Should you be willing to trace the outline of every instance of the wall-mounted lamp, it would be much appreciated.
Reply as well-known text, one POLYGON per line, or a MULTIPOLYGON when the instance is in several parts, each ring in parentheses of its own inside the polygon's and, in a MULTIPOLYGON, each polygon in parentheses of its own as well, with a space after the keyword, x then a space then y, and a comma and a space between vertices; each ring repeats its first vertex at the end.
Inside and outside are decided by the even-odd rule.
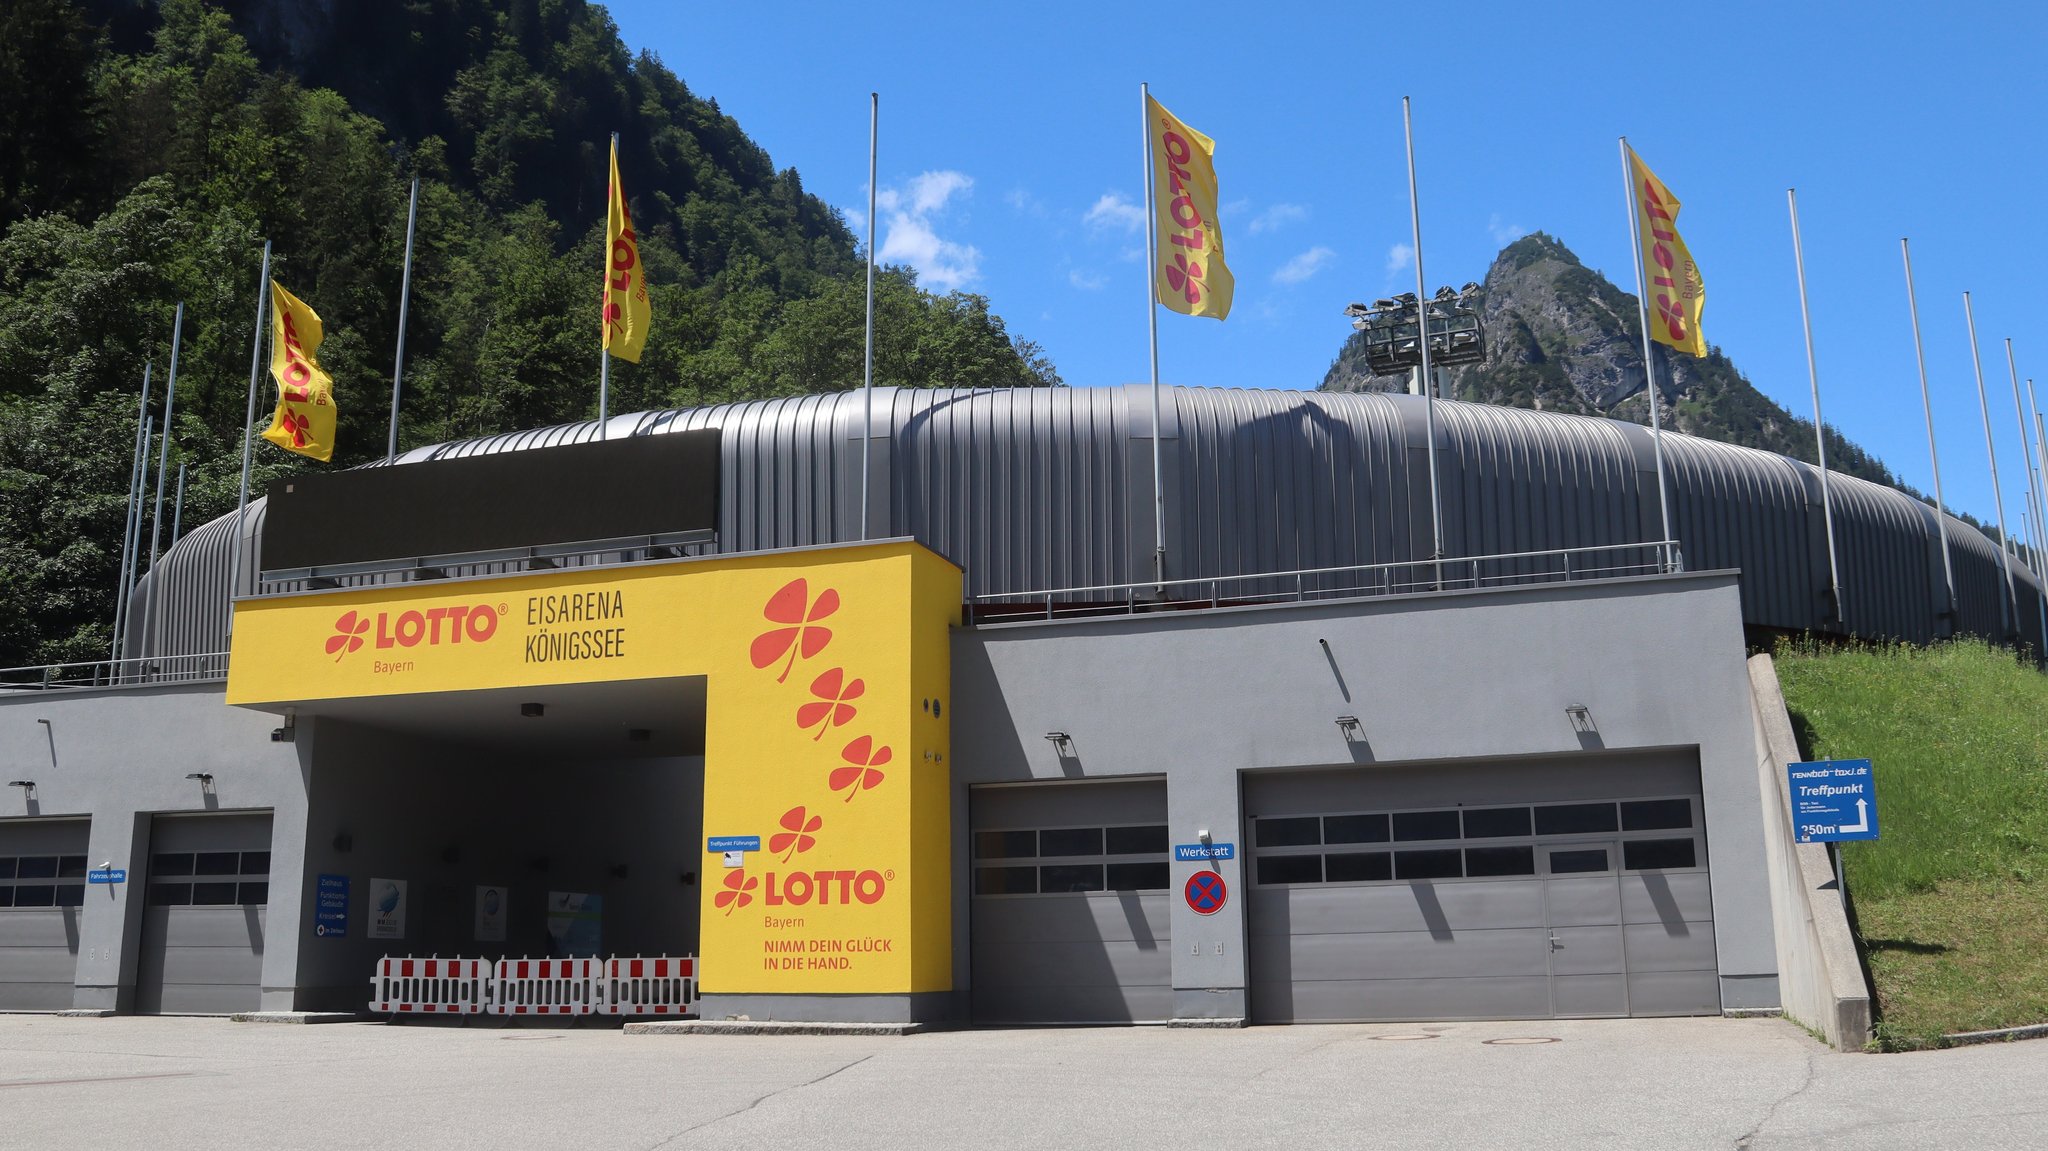
POLYGON ((1044 738, 1054 745, 1056 753, 1063 756, 1070 754, 1072 739, 1068 732, 1060 731, 1052 731, 1045 734, 1044 738))
POLYGON ((331 846, 336 853, 347 853, 352 850, 353 842, 352 835, 345 830, 336 832, 331 841, 331 846))
POLYGON ((47 727, 51 725, 51 721, 46 718, 38 717, 35 722, 39 724, 47 727))
POLYGON ((24 799, 34 798, 36 793, 36 783, 32 780, 13 780, 8 782, 7 786, 23 788, 24 799))
POLYGON ((652 734, 651 729, 643 728, 630 728, 627 734, 628 742, 643 743, 651 741, 652 734))
POLYGON ((214 777, 211 773, 199 772, 188 773, 183 777, 187 780, 199 781, 203 787, 210 787, 214 781, 214 777))
POLYGON ((610 868, 610 874, 613 878, 620 879, 624 879, 628 877, 629 873, 629 866, 624 863, 615 863, 610 868))
POLYGON ((527 718, 540 718, 544 716, 544 704, 539 702, 527 702, 520 705, 520 716, 527 718))
POLYGON ((1335 723, 1347 737, 1358 734, 1361 730, 1361 721, 1354 715, 1343 715, 1336 717, 1335 723))
POLYGON ((283 725, 272 730, 270 734, 271 741, 288 743, 295 742, 295 726, 296 722, 295 709, 287 709, 283 725))
POLYGON ((1208 827, 1198 828, 1197 837, 1198 841, 1204 844, 1211 843, 1211 833, 1208 827))
POLYGON ((1597 729, 1590 715, 1589 709, 1583 704, 1571 704, 1566 706, 1565 711, 1571 722, 1574 730, 1579 733, 1593 733, 1597 729))

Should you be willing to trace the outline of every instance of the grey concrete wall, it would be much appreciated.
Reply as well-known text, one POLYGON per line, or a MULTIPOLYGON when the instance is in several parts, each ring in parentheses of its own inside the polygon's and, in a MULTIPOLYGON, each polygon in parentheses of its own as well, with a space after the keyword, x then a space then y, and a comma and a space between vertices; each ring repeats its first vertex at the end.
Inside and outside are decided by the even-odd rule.
POLYGON ((698 895, 703 857, 701 836, 702 758, 650 758, 580 762, 520 758, 496 749, 435 742, 329 719, 316 724, 306 863, 298 890, 309 905, 321 873, 345 875, 351 879, 350 921, 344 937, 313 937, 310 913, 302 930, 301 1008, 352 1011, 364 1006, 375 959, 388 953, 497 958, 549 954, 544 902, 549 891, 594 893, 603 896, 602 948, 604 955, 673 954, 694 950, 698 934, 698 895), (409 909, 405 939, 372 939, 367 936, 371 878, 405 879, 409 909), (501 943, 475 939, 475 893, 480 884, 510 888, 506 939, 501 943))
POLYGON ((82 923, 74 1007, 127 1010, 133 1004, 151 814, 169 812, 271 810, 273 817, 272 876, 262 977, 264 1009, 291 1009, 302 918, 300 890, 287 880, 303 871, 307 744, 270 741, 278 717, 224 706, 221 683, 0 694, 0 757, 11 777, 35 780, 36 800, 11 787, 0 794, 0 819, 34 815, 92 817, 88 865, 127 869, 127 884, 90 886, 82 923), (184 776, 195 771, 214 775, 211 791, 184 776))
MULTIPOLYGON (((1491 760, 1618 749, 1698 748, 1724 1008, 1774 1007, 1778 1004, 1777 965, 1736 574, 1728 571, 1592 583, 963 629, 953 640, 955 828, 966 827, 967 788, 978 783, 1165 773, 1172 842, 1192 844, 1203 827, 1219 842, 1238 842, 1240 858, 1216 865, 1232 892, 1223 912, 1198 917, 1177 895, 1196 864, 1175 863, 1172 938, 1177 1009, 1190 1017, 1242 1017, 1245 981, 1240 772, 1274 768, 1491 760), (1598 731, 1577 732, 1564 709, 1586 705, 1598 731), (1072 736, 1063 749, 1043 737, 1055 730, 1072 736), (1346 714, 1359 720, 1349 733, 1335 721, 1346 714)), ((955 835, 955 985, 968 982, 968 842, 955 835)))
POLYGON ((1771 656, 1758 654, 1747 662, 1754 699, 1755 752, 1765 817, 1767 855, 1771 878, 1784 1014, 1825 1035, 1827 1041, 1842 1050, 1861 1051, 1872 1037, 1872 994, 1865 978, 1843 898, 1826 845, 1797 843, 1785 766, 1801 758, 1771 656))

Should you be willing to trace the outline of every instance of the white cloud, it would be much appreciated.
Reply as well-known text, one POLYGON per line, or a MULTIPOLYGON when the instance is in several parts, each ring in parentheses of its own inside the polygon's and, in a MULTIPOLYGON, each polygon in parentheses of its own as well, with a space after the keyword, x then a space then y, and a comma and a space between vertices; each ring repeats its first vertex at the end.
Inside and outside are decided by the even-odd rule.
POLYGON ((921 173, 902 188, 881 188, 876 195, 877 211, 882 217, 884 236, 877 257, 880 262, 908 264, 917 270, 921 284, 943 291, 955 290, 978 279, 979 249, 940 237, 934 225, 956 195, 964 199, 973 189, 973 178, 957 171, 945 170, 921 173))
POLYGON ((1502 215, 1496 213, 1491 215, 1488 228, 1495 242, 1504 246, 1527 234, 1528 230, 1519 224, 1504 224, 1502 215))
POLYGON ((1414 251, 1412 245, 1405 243, 1395 243, 1389 250, 1386 265, 1386 274, 1391 277, 1413 267, 1414 251))
POLYGON ((1144 222, 1143 209, 1120 194, 1112 192, 1103 194, 1098 200, 1083 216, 1083 221, 1093 229, 1135 231, 1142 227, 1144 222))
POLYGON ((1071 285, 1078 289, 1086 291, 1098 291, 1104 288, 1108 281, 1104 274, 1088 269, 1075 268, 1069 271, 1068 278, 1071 285))
POLYGON ((1288 203, 1276 203, 1252 219, 1247 230, 1254 235, 1276 230, 1288 224, 1306 219, 1308 214, 1307 209, 1299 205, 1288 203))
POLYGON ((1335 258, 1336 253, 1327 247, 1315 246, 1291 259, 1273 274, 1272 280, 1278 284, 1291 285, 1300 283, 1314 276, 1335 258))

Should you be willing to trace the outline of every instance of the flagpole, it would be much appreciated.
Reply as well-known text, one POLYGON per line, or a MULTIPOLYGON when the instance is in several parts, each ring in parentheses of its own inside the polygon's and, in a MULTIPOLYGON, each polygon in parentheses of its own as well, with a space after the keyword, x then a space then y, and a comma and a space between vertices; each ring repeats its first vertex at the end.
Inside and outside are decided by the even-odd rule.
POLYGON ((392 398, 386 459, 395 459, 397 448, 401 382, 404 359, 409 305, 409 287, 419 189, 419 178, 415 176, 412 183, 409 207, 401 293, 401 302, 392 389, 392 398))
POLYGON ((864 423, 862 435, 860 527, 862 541, 869 537, 869 496, 873 401, 873 352, 875 299, 875 234, 878 123, 878 93, 871 92, 869 193, 867 219, 866 309, 864 343, 864 423))
MULTIPOLYGON (((2030 465, 2032 461, 2031 453, 2027 452, 2028 426, 2022 402, 2012 341, 2008 336, 2004 342, 2024 463, 2030 465)), ((2035 574, 2043 608, 2040 618, 2043 645, 2038 655, 2048 659, 2048 588, 2041 587, 2038 568, 2034 560, 2039 550, 2041 534, 2037 523, 2026 527, 2031 541, 2027 565, 2029 572, 2035 574)), ((2027 492, 2030 509, 2038 519, 2038 474, 2029 466, 2023 466, 2023 475, 2027 480, 2027 492)))
MULTIPOLYGON (((601 346, 600 407, 598 419, 598 438, 606 439, 608 410, 609 352, 610 320, 608 310, 605 319, 605 338, 601 346)), ((623 201, 623 188, 611 189, 610 184, 610 169, 608 160, 608 187, 607 210, 609 212, 609 196, 616 193, 623 201)), ((611 157, 615 158, 618 134, 614 131, 610 136, 611 157)), ((609 269, 611 256, 608 248, 603 263, 609 269)), ((606 272, 608 285, 610 272, 606 272)))
MULTIPOLYGON (((132 600, 137 580, 140 561, 140 539, 143 515, 142 503, 147 480, 147 467, 150 445, 157 432, 155 417, 151 416, 147 421, 144 432, 141 460, 144 471, 138 482, 136 494, 137 508, 132 532, 133 544, 124 578, 122 598, 125 605, 132 600)), ((135 622, 132 604, 123 623, 120 644, 124 659, 135 622)))
POLYGON ((171 543, 174 548, 181 534, 182 505, 184 497, 187 466, 186 462, 181 462, 176 485, 176 492, 174 507, 173 529, 171 535, 171 543))
POLYGON ((1830 605, 1837 624, 1842 624, 1844 620, 1835 536, 1833 528, 1830 486, 1825 450, 1825 425, 1823 420, 1803 260, 1803 250, 1796 201, 1796 190, 1787 188, 1800 297, 1802 320, 1815 416, 1817 455, 1827 539, 1830 583, 1830 605))
POLYGON ((1436 394, 1429 356, 1428 310, 1429 302, 1424 272, 1410 102, 1410 97, 1404 96, 1402 100, 1408 181, 1411 201, 1411 222, 1414 245, 1413 255, 1416 272, 1416 309, 1421 357, 1421 383, 1425 399, 1426 451, 1430 498, 1432 540, 1430 557, 1434 572, 1433 586, 1441 588, 1444 547, 1437 455, 1437 439, 1434 406, 1436 394))
POLYGON ((1922 392, 1935 490, 1936 519, 1941 545, 1946 595, 1942 615, 1949 617, 1952 635, 1956 620, 1956 598, 1946 511, 1942 491, 1934 426, 1919 323, 1908 239, 1902 237, 1901 244, 1920 386, 1922 392))
POLYGON ((110 660, 118 661, 121 657, 121 638, 127 615, 125 582, 132 555, 134 529, 139 513, 140 496, 139 491, 148 444, 147 440, 149 421, 147 409, 153 363, 146 361, 144 378, 138 410, 136 438, 131 449, 131 476, 127 491, 128 499, 124 521, 123 544, 116 576, 116 599, 110 660))
POLYGON ((2017 597, 2006 546, 2008 536, 1998 479, 1994 445, 1975 327, 1970 293, 1965 291, 1963 295, 1982 419, 1985 433, 1988 459, 2000 536, 1999 546, 2007 596, 2001 603, 2002 623, 2006 626, 2006 636, 2015 636, 2017 628, 2017 597))
POLYGON ((1650 413, 1663 542, 1659 547, 1665 556, 1666 568, 1674 567, 1670 551, 1672 532, 1661 433, 1661 425, 1645 285, 1644 281, 1639 221, 1641 216, 1635 180, 1630 165, 1630 150, 1624 135, 1620 140, 1621 157, 1627 191, 1626 203, 1629 215, 1629 232, 1634 263, 1650 413))
POLYGON ((1155 495, 1155 545, 1154 568, 1156 588, 1163 596, 1166 568, 1165 505, 1163 483, 1160 385, 1158 356, 1156 279, 1158 256, 1155 234, 1156 193, 1149 113, 1149 83, 1141 83, 1141 125, 1143 129, 1143 187, 1146 193, 1145 223, 1147 263, 1145 274, 1149 339, 1152 437, 1152 465, 1155 495))
POLYGON ((160 446, 155 496, 151 528, 150 570, 152 582, 143 620, 143 652, 148 655, 157 614, 156 607, 162 593, 160 574, 156 571, 159 555, 161 508, 166 477, 168 453, 174 427, 173 417, 182 328, 183 303, 179 302, 175 313, 173 342, 167 384, 165 409, 160 446))
POLYGON ((270 288, 269 275, 271 244, 266 238, 257 288, 258 303, 252 340, 252 359, 244 427, 245 431, 235 530, 231 542, 230 567, 227 584, 228 600, 228 632, 232 635, 233 619, 232 605, 240 572, 240 559, 249 489, 257 389, 261 373, 261 354, 265 332, 265 317, 270 288))

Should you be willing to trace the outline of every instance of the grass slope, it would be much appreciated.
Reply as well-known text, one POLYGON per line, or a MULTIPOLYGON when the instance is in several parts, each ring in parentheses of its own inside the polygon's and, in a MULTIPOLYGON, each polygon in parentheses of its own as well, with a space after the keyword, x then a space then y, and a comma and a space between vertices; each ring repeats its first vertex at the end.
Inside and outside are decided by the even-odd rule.
POLYGON ((1939 1045, 1945 1033, 2048 1022, 2048 678, 2006 652, 1978 642, 1954 642, 1931 647, 1879 646, 1839 649, 1787 644, 1776 653, 1778 672, 1803 752, 1813 758, 1868 758, 1874 762, 1882 839, 1843 845, 1843 863, 1857 926, 1878 999, 1878 1041, 1892 1049, 1939 1045))

